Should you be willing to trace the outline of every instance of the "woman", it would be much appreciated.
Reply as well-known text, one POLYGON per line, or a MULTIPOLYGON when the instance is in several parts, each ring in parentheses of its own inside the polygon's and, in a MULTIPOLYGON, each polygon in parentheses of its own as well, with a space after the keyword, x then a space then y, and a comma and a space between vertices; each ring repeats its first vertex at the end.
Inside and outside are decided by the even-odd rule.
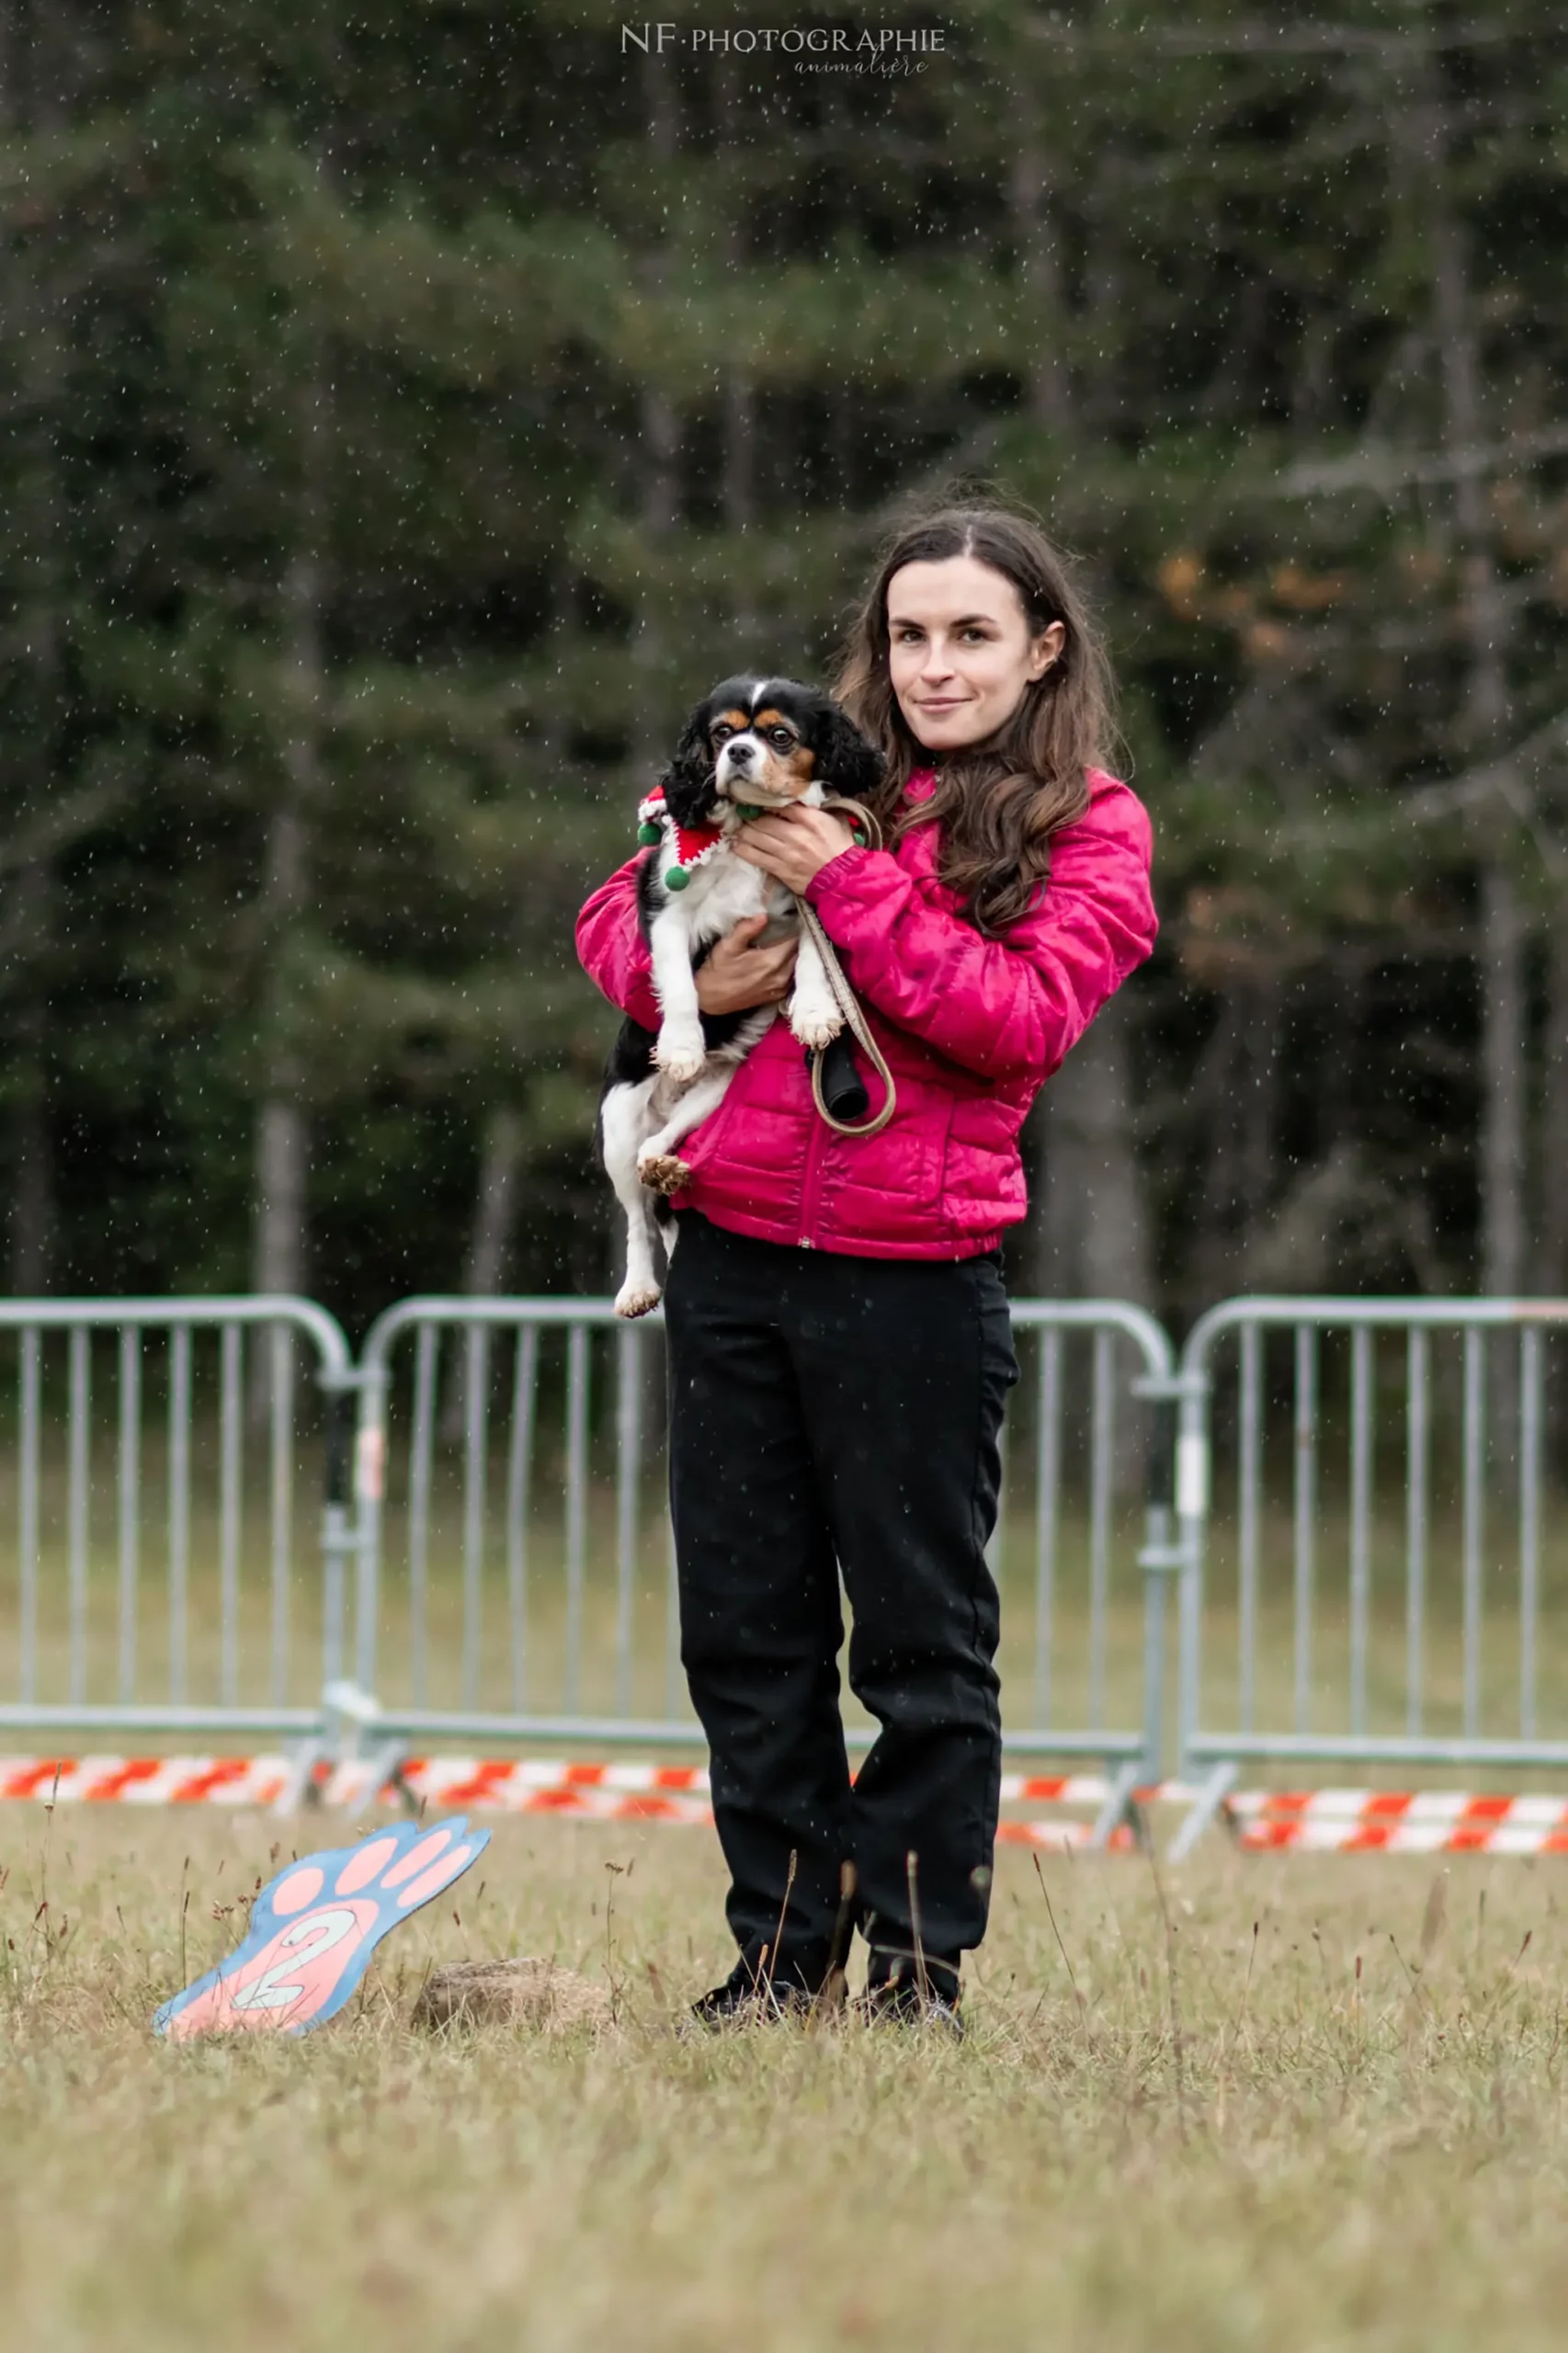
MULTIPOLYGON (((878 807, 887 847, 858 848, 834 813, 797 806, 747 824, 739 852, 814 905, 896 1080, 898 1113, 876 1138, 841 1138, 817 1117, 800 1047, 778 1022, 741 1066, 721 1107, 682 1146, 691 1170, 665 1301, 671 1374, 671 1477, 685 1667, 711 1752, 714 1814, 732 1880, 727 1915, 741 1952, 733 1974, 695 2006, 705 2023, 778 2010, 820 1991, 853 1919, 866 1937, 870 2014, 958 2024, 960 1956, 984 1935, 999 1801, 998 1596, 983 1555, 998 1507, 1000 1423, 1015 1365, 998 1244, 1027 1206, 1017 1138, 1033 1096, 1154 940, 1148 819, 1134 794, 1100 768, 1108 733, 1107 666, 1062 562, 1034 523, 998 507, 944 508, 901 532, 882 561, 850 639, 835 690, 888 759, 878 807), (840 1572, 854 1612, 847 1676, 881 1732, 851 1788, 839 1710, 840 1572)), ((576 934, 582 961, 612 1002, 653 1028, 658 1017, 634 907, 634 859, 589 900, 576 934)), ((705 1011, 777 1001, 788 990, 790 946, 756 947, 757 918, 722 941, 699 975, 705 1011)))

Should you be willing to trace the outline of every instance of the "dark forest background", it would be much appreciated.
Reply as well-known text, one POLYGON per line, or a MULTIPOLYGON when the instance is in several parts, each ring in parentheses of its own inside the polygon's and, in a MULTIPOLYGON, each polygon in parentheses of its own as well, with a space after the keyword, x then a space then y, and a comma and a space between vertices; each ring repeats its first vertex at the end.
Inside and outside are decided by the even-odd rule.
POLYGON ((1128 762, 1155 816, 1162 947, 1051 1087, 1031 1130, 1039 1208, 1012 1255, 1016 1285, 1145 1298, 1177 1318, 1238 1287, 1568 1290, 1568 42, 1551 7, 1189 0, 1179 11, 976 0, 888 17, 756 9, 744 25, 941 31, 918 73, 801 73, 785 53, 699 51, 690 18, 645 56, 613 15, 532 1, 0 0, 0 1184, 10 1286, 18 1292, 301 1288, 355 1322, 410 1289, 604 1289, 615 1237, 589 1135, 609 1015, 574 966, 570 920, 588 884, 632 848, 635 802, 689 701, 744 663, 821 676, 873 550, 903 497, 961 480, 1031 501, 1082 561, 1120 674, 1128 762))

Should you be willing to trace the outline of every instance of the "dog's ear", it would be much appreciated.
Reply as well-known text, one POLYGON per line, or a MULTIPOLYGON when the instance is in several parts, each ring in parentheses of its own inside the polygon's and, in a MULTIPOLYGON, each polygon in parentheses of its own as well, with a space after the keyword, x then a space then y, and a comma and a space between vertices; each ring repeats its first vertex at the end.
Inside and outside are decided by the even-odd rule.
POLYGON ((848 717, 835 705, 830 705, 825 717, 823 747, 816 768, 824 782, 844 798, 863 800, 875 791, 882 780, 885 764, 881 756, 848 717))
POLYGON ((710 703, 705 700, 688 715, 670 764, 660 779, 667 810, 677 825, 698 826, 712 815, 717 798, 714 787, 714 763, 709 740, 710 703))

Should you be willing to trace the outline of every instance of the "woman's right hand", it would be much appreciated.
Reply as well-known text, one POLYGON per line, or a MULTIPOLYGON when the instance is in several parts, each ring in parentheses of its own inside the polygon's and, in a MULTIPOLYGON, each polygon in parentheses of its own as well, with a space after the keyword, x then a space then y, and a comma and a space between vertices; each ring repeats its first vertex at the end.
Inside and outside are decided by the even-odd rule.
POLYGON ((798 947, 798 938, 790 936, 760 948, 754 944, 769 918, 764 913, 744 918, 718 942, 695 974, 698 1002, 704 1014, 721 1015, 780 1002, 790 990, 798 947))

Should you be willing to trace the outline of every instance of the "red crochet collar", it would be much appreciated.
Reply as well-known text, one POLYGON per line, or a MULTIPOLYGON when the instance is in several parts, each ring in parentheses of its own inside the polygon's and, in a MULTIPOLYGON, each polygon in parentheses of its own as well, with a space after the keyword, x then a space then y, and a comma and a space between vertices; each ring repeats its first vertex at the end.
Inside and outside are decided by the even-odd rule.
POLYGON ((675 867, 684 870, 699 864, 718 847, 724 838, 722 827, 716 823, 693 828, 677 824, 665 807, 663 786, 653 788, 639 806, 639 820, 643 825, 657 824, 663 831, 666 852, 673 852, 675 867))

